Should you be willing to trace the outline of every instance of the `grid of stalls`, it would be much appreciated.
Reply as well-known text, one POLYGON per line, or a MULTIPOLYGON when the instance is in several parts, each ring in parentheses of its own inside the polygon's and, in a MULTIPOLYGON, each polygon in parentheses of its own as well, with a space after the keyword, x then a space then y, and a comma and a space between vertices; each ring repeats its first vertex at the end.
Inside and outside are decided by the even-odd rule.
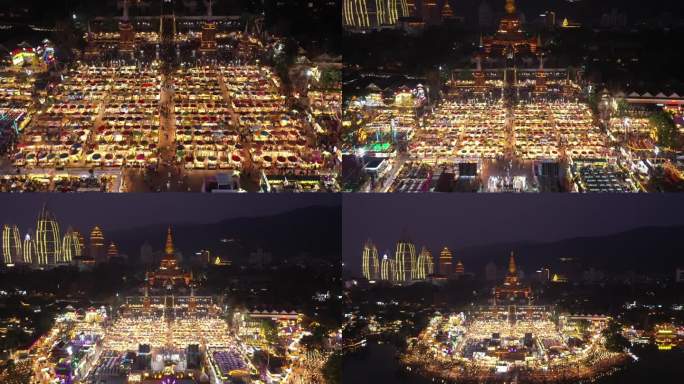
POLYGON ((86 160, 87 164, 91 166, 119 167, 124 165, 131 166, 142 166, 157 162, 160 123, 159 116, 159 106, 161 77, 157 63, 141 67, 129 66, 120 67, 116 75, 116 82, 112 85, 103 114, 98 121, 94 133, 93 148, 87 153, 86 160))
POLYGON ((564 155, 576 159, 588 159, 592 160, 605 159, 608 155, 608 151, 605 145, 605 135, 594 125, 592 113, 588 106, 582 103, 554 102, 529 102, 516 105, 513 110, 516 154, 524 160, 555 160, 564 155))
POLYGON ((460 101, 452 100, 443 102, 428 119, 424 126, 417 134, 411 144, 410 152, 413 159, 428 162, 450 162, 456 159, 489 159, 499 157, 503 155, 506 142, 506 109, 501 101, 490 102, 480 101, 460 101))
POLYGON ((182 68, 177 71, 174 80, 176 88, 174 98, 175 132, 177 147, 184 159, 184 165, 186 169, 225 169, 240 170, 245 156, 241 147, 239 133, 232 120, 230 110, 226 101, 227 96, 220 83, 220 71, 210 66, 182 68))
POLYGON ((0 73, 0 153, 5 153, 15 141, 19 132, 23 129, 25 125, 30 119, 33 101, 33 90, 35 83, 35 77, 12 71, 10 71, 0 73))
POLYGON ((103 102, 113 85, 116 69, 112 67, 81 65, 68 71, 64 76, 63 81, 57 88, 46 108, 36 115, 21 136, 13 161, 16 166, 49 168, 60 166, 83 166, 95 121, 101 110, 103 102))
POLYGON ((270 175, 288 174, 301 175, 316 175, 324 164, 322 152, 310 145, 306 135, 307 123, 304 116, 287 108, 286 97, 279 92, 280 81, 270 68, 257 66, 223 67, 223 76, 229 95, 232 109, 237 115, 237 120, 242 132, 249 132, 250 139, 249 152, 253 163, 270 175))

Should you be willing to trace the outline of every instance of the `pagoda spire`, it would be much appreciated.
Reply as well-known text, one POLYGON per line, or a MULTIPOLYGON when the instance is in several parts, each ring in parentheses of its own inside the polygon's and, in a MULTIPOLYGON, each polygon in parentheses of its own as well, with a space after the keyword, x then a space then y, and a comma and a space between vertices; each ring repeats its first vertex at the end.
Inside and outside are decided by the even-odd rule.
POLYGON ((165 246, 165 251, 166 255, 173 255, 174 253, 174 247, 171 229, 170 225, 168 228, 166 241, 165 246))
POLYGON ((511 251, 509 261, 509 266, 508 268, 509 274, 513 275, 516 274, 516 265, 514 257, 514 253, 515 252, 511 251))
POLYGON ((515 0, 506 0, 506 2, 505 9, 508 14, 514 14, 516 10, 515 0))

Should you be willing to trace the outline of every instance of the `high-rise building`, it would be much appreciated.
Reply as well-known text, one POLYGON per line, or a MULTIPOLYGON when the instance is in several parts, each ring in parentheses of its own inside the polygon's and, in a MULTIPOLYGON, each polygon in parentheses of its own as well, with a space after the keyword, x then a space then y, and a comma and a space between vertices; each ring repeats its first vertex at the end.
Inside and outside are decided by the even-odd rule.
POLYGON ((428 248, 424 247, 423 248, 420 252, 425 254, 424 261, 426 270, 426 274, 427 276, 435 274, 435 265, 434 260, 432 254, 428 248))
POLYGON ((397 272, 398 269, 396 260, 392 259, 389 260, 390 281, 397 282, 398 273, 397 272))
POLYGON ((395 256, 394 260, 396 264, 396 275, 395 280, 399 282, 404 282, 416 279, 417 270, 414 271, 417 261, 415 246, 408 238, 405 234, 400 241, 396 244, 395 256))
POLYGON ((355 29, 370 29, 385 26, 390 26, 396 24, 399 18, 406 17, 411 15, 411 11, 407 0, 343 0, 343 26, 355 29))
POLYGON ((107 250, 107 255, 106 253, 107 260, 111 260, 110 259, 119 257, 119 252, 117 247, 113 241, 112 241, 109 246, 107 250))
POLYGON ((455 275, 458 276, 462 276, 465 272, 464 266, 462 262, 461 260, 457 261, 454 271, 455 275))
POLYGON ((4 224, 2 232, 2 244, 3 260, 4 264, 9 265, 20 263, 23 257, 22 252, 22 244, 19 229, 16 225, 10 225, 4 224))
POLYGON ((102 230, 96 225, 92 230, 90 234, 90 258, 94 259, 97 262, 101 262, 105 261, 105 247, 104 236, 102 230))
POLYGON ((440 253, 439 260, 439 273, 445 276, 449 276, 453 274, 452 265, 452 259, 453 257, 451 251, 445 246, 440 253))
POLYGON ((62 250, 60 258, 60 263, 69 263, 76 258, 80 258, 82 255, 82 248, 78 234, 71 228, 68 229, 64 236, 62 244, 62 250))
POLYGON ((35 256, 35 246, 34 242, 31 238, 30 234, 26 233, 23 243, 23 260, 24 264, 33 265, 38 263, 35 256))
POLYGON ((380 272, 381 276, 380 277, 381 280, 386 281, 392 280, 393 272, 391 266, 391 261, 388 257, 387 254, 384 254, 381 263, 380 272))
POLYGON ((75 230, 73 230, 74 234, 78 240, 78 242, 80 249, 80 254, 81 256, 85 256, 86 252, 86 244, 84 236, 79 231, 75 230))
POLYGON ((414 280, 425 280, 430 273, 429 272, 430 267, 429 264, 432 257, 430 253, 427 248, 423 246, 418 256, 414 276, 415 276, 414 280))
POLYGON ((37 222, 37 226, 35 234, 35 252, 37 259, 37 263, 39 267, 50 266, 54 266, 60 258, 61 248, 61 237, 59 225, 53 214, 44 205, 39 215, 37 222))
POLYGON ((379 267, 378 252, 376 247, 370 239, 364 244, 362 259, 362 271, 363 277, 369 280, 374 280, 379 278, 379 267))

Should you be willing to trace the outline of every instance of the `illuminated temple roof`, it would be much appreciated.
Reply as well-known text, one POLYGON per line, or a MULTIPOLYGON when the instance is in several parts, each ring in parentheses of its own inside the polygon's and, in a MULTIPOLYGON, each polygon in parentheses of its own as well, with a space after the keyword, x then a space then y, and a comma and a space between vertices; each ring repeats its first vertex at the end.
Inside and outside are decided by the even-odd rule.
POLYGON ((509 258, 508 272, 502 285, 495 287, 494 292, 494 297, 495 301, 503 299, 512 300, 523 298, 530 300, 531 298, 531 289, 529 286, 525 286, 520 283, 517 268, 514 257, 514 253, 512 251, 509 258))
POLYGON ((191 274, 183 271, 178 264, 176 259, 171 229, 169 226, 165 244, 165 254, 160 263, 159 267, 156 271, 147 273, 147 278, 149 286, 154 287, 161 287, 169 289, 179 286, 187 287, 191 285, 192 278, 191 274))
POLYGON ((506 0, 506 14, 500 21, 499 27, 495 35, 483 38, 484 53, 502 56, 515 53, 536 53, 538 46, 536 39, 527 37, 522 29, 520 19, 516 12, 515 0, 506 0))

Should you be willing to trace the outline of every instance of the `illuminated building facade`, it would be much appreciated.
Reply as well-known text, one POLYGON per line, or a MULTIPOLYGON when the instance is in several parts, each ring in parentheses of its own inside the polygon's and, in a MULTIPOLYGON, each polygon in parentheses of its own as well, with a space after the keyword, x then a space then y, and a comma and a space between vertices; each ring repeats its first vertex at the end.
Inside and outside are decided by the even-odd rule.
POLYGON ((392 279, 393 273, 391 266, 391 261, 386 254, 383 257, 381 264, 381 280, 386 281, 388 281, 392 279))
POLYGON ((485 53, 501 56, 505 56, 511 54, 525 53, 525 52, 534 54, 537 50, 537 43, 536 39, 526 37, 521 26, 521 21, 516 12, 515 0, 506 0, 505 10, 507 14, 501 19, 497 33, 493 36, 483 38, 483 44, 485 53))
POLYGON ((2 232, 2 241, 3 261, 5 265, 10 265, 20 263, 23 257, 22 252, 22 244, 19 229, 16 225, 10 225, 4 224, 2 232))
POLYGON ((343 0, 343 26, 354 29, 369 29, 387 26, 395 25, 399 18, 410 16, 411 13, 408 0, 343 0))
POLYGON ((65 234, 63 239, 62 246, 62 251, 61 253, 60 262, 65 263, 69 263, 76 258, 80 258, 82 255, 82 248, 80 240, 78 234, 74 232, 72 228, 69 228, 65 234))
POLYGON ((75 235, 78 240, 78 242, 80 249, 80 254, 81 256, 85 255, 85 250, 86 244, 84 236, 78 231, 77 230, 73 230, 74 235, 75 235))
POLYGON ((416 279, 417 270, 415 268, 417 262, 416 255, 415 245, 405 238, 397 243, 396 248, 394 262, 396 263, 395 280, 398 282, 407 282, 416 279))
POLYGON ((35 254, 37 258, 37 264, 39 267, 50 266, 54 266, 60 260, 61 246, 61 237, 59 225, 52 213, 48 211, 46 206, 43 206, 38 218, 35 234, 35 254))
POLYGON ((379 268, 380 270, 377 247, 372 243, 369 239, 364 245, 362 259, 362 273, 365 278, 369 280, 374 280, 379 278, 380 273, 379 268))
POLYGON ((508 273, 507 274, 502 285, 495 287, 494 292, 494 301, 495 303, 502 300, 514 301, 518 299, 524 299, 530 302, 532 298, 531 287, 522 285, 519 279, 517 268, 515 261, 513 252, 511 252, 509 259, 508 273))
POLYGON ((659 324, 654 327, 654 340, 659 350, 670 350, 677 346, 677 332, 675 327, 671 324, 659 324))
POLYGON ((423 255, 423 260, 425 271, 425 272, 427 276, 432 275, 435 273, 435 265, 434 260, 432 254, 428 248, 424 247, 421 250, 421 255, 423 255))
POLYGON ((92 230, 90 234, 90 245, 89 249, 91 258, 98 262, 101 262, 105 260, 105 249, 104 236, 102 231, 99 226, 95 226, 92 230))
POLYGON ((106 255, 108 260, 119 257, 119 252, 117 247, 115 243, 113 242, 111 242, 107 250, 107 254, 106 255))
POLYGON ((430 274, 429 271, 430 267, 429 266, 430 261, 429 261, 432 257, 430 253, 426 247, 422 247, 421 251, 418 256, 414 276, 414 280, 424 280, 430 274))
POLYGON ((453 273, 452 266, 452 254, 450 250, 446 246, 440 251, 439 262, 439 273, 442 275, 449 276, 453 273))
POLYGON ((171 228, 169 227, 167 232, 167 236, 165 246, 165 255, 161 261, 159 268, 156 271, 147 273, 147 280, 150 287, 161 287, 168 290, 178 286, 189 287, 192 280, 191 274, 185 272, 179 267, 176 259, 171 228))
POLYGON ((27 233, 24 239, 23 244, 23 262, 26 264, 32 264, 37 263, 35 255, 35 243, 31 238, 30 234, 27 233))
POLYGON ((465 269, 463 264, 461 260, 457 261, 454 271, 454 272, 456 276, 461 276, 465 273, 465 269))

